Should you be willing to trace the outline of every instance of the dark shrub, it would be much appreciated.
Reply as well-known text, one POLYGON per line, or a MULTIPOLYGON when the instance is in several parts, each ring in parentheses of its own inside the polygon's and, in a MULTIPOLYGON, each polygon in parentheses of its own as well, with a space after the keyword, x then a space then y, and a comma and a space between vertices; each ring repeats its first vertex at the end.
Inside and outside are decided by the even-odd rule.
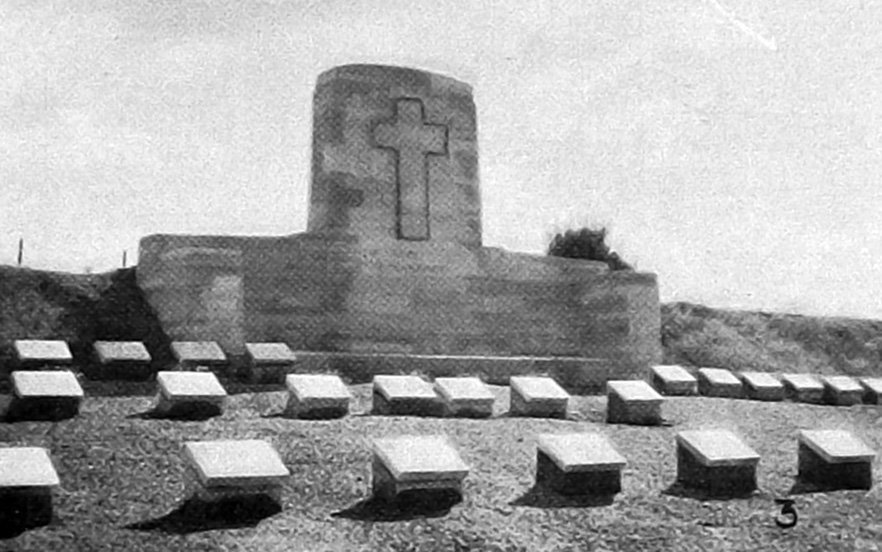
POLYGON ((594 229, 582 228, 578 230, 568 230, 563 234, 557 234, 549 245, 547 254, 553 256, 606 262, 611 270, 633 270, 633 268, 608 247, 605 241, 607 234, 606 228, 594 229))

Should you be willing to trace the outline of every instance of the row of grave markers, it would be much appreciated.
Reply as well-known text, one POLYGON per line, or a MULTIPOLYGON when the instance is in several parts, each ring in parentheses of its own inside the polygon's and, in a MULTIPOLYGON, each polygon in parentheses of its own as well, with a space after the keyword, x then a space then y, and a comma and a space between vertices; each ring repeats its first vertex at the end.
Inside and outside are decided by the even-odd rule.
MULTIPOLYGON (((282 488, 290 472, 272 443, 262 440, 218 440, 184 442, 185 478, 188 499, 210 504, 253 496, 268 496, 281 508, 282 488)), ((375 439, 372 446, 372 492, 375 499, 393 503, 407 493, 452 492, 460 501, 463 493, 463 483, 470 470, 446 435, 407 435, 375 439)), ((582 432, 561 434, 539 434, 536 441, 535 486, 539 489, 570 496, 610 496, 622 491, 621 472, 627 461, 602 433, 582 432)), ((676 433, 677 484, 718 496, 739 496, 757 490, 756 472, 761 456, 734 433, 724 430, 692 430, 676 433)), ((876 453, 849 432, 838 430, 802 430, 798 436, 798 477, 801 482, 823 489, 871 489, 873 480, 872 465, 876 453)), ((28 519, 14 521, 21 526, 32 527, 50 523, 52 516, 52 489, 61 483, 47 450, 39 447, 0 447, 0 508, 13 508, 28 519)))

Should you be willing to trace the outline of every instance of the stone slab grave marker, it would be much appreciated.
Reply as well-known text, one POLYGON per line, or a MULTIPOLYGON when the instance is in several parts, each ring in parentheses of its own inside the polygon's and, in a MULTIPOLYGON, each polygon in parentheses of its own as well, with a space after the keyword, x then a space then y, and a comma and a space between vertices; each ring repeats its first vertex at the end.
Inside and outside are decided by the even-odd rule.
POLYGON ((795 373, 797 374, 781 374, 781 380, 785 388, 785 393, 789 399, 800 402, 819 404, 823 402, 824 396, 824 386, 818 379, 811 375, 795 373))
POLYGON ((870 377, 866 378, 861 378, 860 381, 865 391, 864 398, 864 402, 868 404, 876 404, 874 405, 882 404, 882 378, 875 378, 870 377))
POLYGON ((17 367, 22 368, 37 368, 43 366, 67 366, 72 364, 73 358, 67 343, 61 340, 14 340, 13 347, 16 355, 17 367))
POLYGON ((204 502, 216 502, 257 495, 267 496, 281 505, 282 486, 290 474, 277 451, 269 442, 262 440, 219 440, 215 441, 193 441, 185 443, 184 449, 188 467, 186 474, 186 484, 188 497, 204 502))
POLYGON ((765 372, 756 372, 748 371, 740 374, 744 389, 745 396, 750 399, 765 401, 779 401, 784 399, 785 393, 783 384, 773 375, 765 372))
POLYGON ((804 430, 799 433, 798 444, 798 476, 803 482, 828 489, 870 489, 873 483, 872 464, 876 455, 867 445, 848 431, 840 430, 804 430))
POLYGON ((324 71, 315 81, 309 210, 306 232, 284 236, 147 236, 140 242, 137 278, 165 333, 175 340, 213 339, 233 358, 246 355, 245 343, 272 339, 287 343, 297 355, 323 355, 336 373, 367 376, 392 372, 387 368, 401 356, 419 357, 421 366, 433 367, 427 377, 464 374, 463 365, 485 358, 503 378, 522 373, 525 363, 566 363, 573 381, 586 388, 603 384, 613 373, 618 378, 635 377, 661 357, 658 288, 655 274, 611 270, 602 262, 517 253, 483 245, 476 108, 472 86, 452 78, 412 68, 375 65, 345 65, 324 71))
POLYGON ((552 378, 539 376, 515 376, 510 379, 510 415, 515 416, 561 418, 566 418, 570 395, 552 378))
POLYGON ((644 425, 658 425, 662 423, 662 414, 661 409, 664 398, 647 383, 641 380, 614 380, 607 383, 607 423, 614 423, 644 425))
POLYGON ((537 445, 537 462, 536 481, 537 487, 549 489, 557 493, 568 495, 611 495, 621 491, 621 472, 626 463, 626 459, 618 453, 607 437, 598 433, 573 433, 569 434, 539 434, 537 445))
POLYGON ((215 416, 222 414, 227 398, 227 393, 213 372, 169 371, 162 371, 157 373, 158 391, 153 412, 156 417, 178 417, 182 418, 193 417, 201 418, 215 416))
POLYGON ((246 343, 245 346, 248 359, 250 372, 249 376, 252 382, 272 382, 281 381, 293 368, 296 358, 294 354, 286 343, 280 342, 265 343, 246 343))
POLYGON ((175 341, 171 343, 172 353, 178 365, 179 369, 188 370, 197 370, 203 367, 210 368, 224 366, 228 363, 227 358, 223 351, 217 342, 213 341, 175 341))
POLYGON ((440 414, 441 404, 431 384, 417 376, 407 375, 376 375, 373 380, 373 401, 372 410, 374 414, 385 415, 404 415, 435 416, 440 414))
POLYGON ((58 475, 47 450, 39 447, 1 447, 0 452, 0 532, 14 528, 32 528, 49 524, 52 519, 52 490, 60 484, 58 475))
POLYGON ((142 380, 154 375, 150 365, 152 359, 144 344, 139 341, 96 341, 93 345, 95 359, 98 366, 91 366, 87 372, 88 377, 95 379, 127 379, 142 380))
POLYGON ((339 376, 327 374, 291 374, 286 377, 286 386, 288 390, 288 399, 284 414, 287 417, 309 419, 325 419, 345 417, 348 413, 352 396, 350 391, 339 376))
POLYGON ((477 377, 441 377, 434 380, 434 388, 443 402, 446 416, 455 416, 480 418, 492 416, 495 396, 488 386, 477 377))
POLYGON ((756 490, 756 471, 760 456, 732 432, 725 430, 687 430, 676 434, 678 469, 677 479, 683 486, 703 490, 716 495, 742 495, 756 490))
POLYGON ((650 382, 655 389, 661 394, 670 396, 685 395, 694 395, 698 393, 698 386, 696 378, 681 366, 675 365, 654 365, 651 370, 650 382))
POLYGON ((13 371, 11 375, 12 396, 6 415, 7 421, 32 420, 55 421, 74 417, 78 414, 84 393, 74 373, 70 371, 56 370, 22 371, 13 371))
POLYGON ((462 484, 469 472, 469 468, 445 435, 429 435, 427 436, 403 436, 375 439, 373 443, 372 478, 372 487, 373 495, 380 500, 391 501, 401 497, 402 493, 411 493, 449 491, 461 498, 463 493, 462 484))
POLYGON ((841 406, 850 406, 862 403, 865 391, 864 387, 855 379, 847 376, 822 376, 821 381, 824 387, 824 399, 826 403, 841 406))
POLYGON ((735 398, 739 398, 743 396, 743 386, 741 381, 733 373, 728 370, 716 368, 700 368, 698 371, 698 385, 700 394, 712 397, 735 398))

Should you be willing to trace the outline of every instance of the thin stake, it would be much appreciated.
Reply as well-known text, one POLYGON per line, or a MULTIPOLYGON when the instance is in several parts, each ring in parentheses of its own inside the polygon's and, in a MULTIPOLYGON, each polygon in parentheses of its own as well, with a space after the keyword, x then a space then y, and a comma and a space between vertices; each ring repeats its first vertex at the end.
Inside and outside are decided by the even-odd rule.
POLYGON ((20 238, 19 242, 18 253, 18 259, 17 257, 18 266, 22 266, 23 254, 23 238, 20 238))

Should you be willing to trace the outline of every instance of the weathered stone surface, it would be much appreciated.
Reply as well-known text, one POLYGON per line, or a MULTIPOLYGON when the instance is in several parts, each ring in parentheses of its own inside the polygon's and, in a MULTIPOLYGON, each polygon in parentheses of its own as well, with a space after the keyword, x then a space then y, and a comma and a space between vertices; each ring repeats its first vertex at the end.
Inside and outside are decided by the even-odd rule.
POLYGON ((779 401, 784 399, 785 393, 783 384, 773 375, 765 372, 742 372, 740 375, 743 385, 745 395, 748 399, 767 401, 779 401))
POLYGON ((678 482, 684 486, 699 489, 713 494, 734 495, 747 493, 756 490, 756 469, 760 458, 757 453, 732 432, 724 430, 691 430, 678 433, 676 437, 678 462, 678 482))
POLYGON ((856 379, 846 376, 822 376, 821 381, 824 387, 824 400, 829 404, 844 406, 848 406, 862 403, 865 390, 856 379))
POLYGON ((227 358, 223 351, 217 342, 213 341, 175 341, 171 343, 171 349, 175 359, 181 367, 191 368, 198 366, 222 366, 227 364, 227 358))
POLYGON ((0 447, 0 528, 4 531, 18 528, 25 529, 48 525, 52 519, 52 489, 61 483, 46 449, 37 447, 0 447))
POLYGON ((142 342, 136 341, 95 341, 93 347, 96 364, 88 367, 85 372, 90 379, 146 379, 153 375, 153 371, 150 366, 151 356, 142 342))
POLYGON ((14 340, 13 345, 17 361, 19 367, 34 367, 42 365, 68 365, 72 363, 72 354, 66 342, 59 340, 14 340))
POLYGON ((250 371, 249 376, 252 382, 271 382, 282 381, 286 375, 292 371, 297 360, 295 355, 286 343, 276 342, 274 343, 246 343, 245 345, 250 371))
POLYGON ((861 378, 860 381, 865 390, 864 397, 864 402, 870 404, 882 404, 882 378, 861 378))
POLYGON ((348 412, 352 395, 339 376, 327 374, 291 374, 286 377, 286 385, 289 394, 285 412, 286 417, 311 419, 332 418, 344 417, 348 412))
POLYGON ((374 377, 373 384, 373 413, 383 415, 411 415, 434 416, 442 414, 442 405, 431 384, 416 376, 400 375, 379 375, 374 377))
POLYGON ((596 433, 572 433, 570 434, 541 434, 538 438, 536 483, 538 487, 546 487, 560 494, 573 495, 598 494, 605 495, 618 493, 621 489, 621 470, 627 463, 625 458, 618 453, 610 441, 603 435, 596 433))
POLYGON ((13 395, 6 413, 6 421, 31 420, 59 420, 77 416, 84 393, 74 373, 70 371, 41 371, 14 371, 11 375, 11 380, 13 395))
POLYGON ((569 399, 569 394, 550 377, 532 376, 518 376, 510 378, 510 415, 517 416, 566 418, 569 399))
POLYGON ((743 394, 742 382, 733 374, 728 370, 716 368, 702 368, 698 370, 698 387, 701 394, 706 396, 736 398, 740 398, 743 394))
POLYGON ((660 393, 668 396, 679 395, 694 395, 698 393, 698 384, 696 378, 681 366, 675 365, 656 365, 651 368, 650 384, 660 393))
POLYGON ((795 401, 818 404, 823 402, 824 396, 824 386, 818 379, 811 375, 807 374, 781 374, 781 380, 785 388, 785 392, 788 398, 795 401))
POLYGON ((495 396, 488 386, 477 377, 457 377, 447 378, 443 377, 434 379, 434 388, 444 405, 446 415, 451 416, 474 417, 488 417, 492 416, 495 396))
POLYGON ((209 372, 171 371, 157 372, 158 393, 154 413, 161 416, 178 417, 196 416, 200 417, 218 415, 222 413, 227 397, 227 393, 214 374, 209 372))
POLYGON ((446 436, 440 435, 429 436, 404 436, 375 439, 373 445, 373 475, 372 484, 374 497, 387 500, 393 499, 405 491, 428 491, 442 489, 449 489, 461 495, 463 481, 469 472, 469 468, 446 436))
POLYGON ((295 350, 385 355, 560 357, 607 360, 619 377, 635 376, 660 358, 658 292, 655 276, 627 271, 610 272, 603 263, 512 253, 482 246, 474 104, 469 86, 446 77, 412 69, 377 66, 348 66, 331 69, 319 77, 314 102, 313 168, 308 233, 283 237, 149 236, 141 241, 137 277, 166 334, 177 340, 215 339, 232 355, 243 355, 246 341, 282 340, 295 350))
POLYGON ((614 423, 645 425, 658 425, 662 423, 662 416, 661 409, 664 398, 643 380, 621 380, 607 382, 607 423, 614 423))
POLYGON ((188 466, 186 482, 189 496, 204 501, 217 501, 250 494, 266 494, 279 502, 283 483, 290 474, 276 450, 269 442, 261 440, 219 440, 185 442, 184 451, 188 466))
POLYGON ((799 479, 806 483, 830 489, 870 489, 872 485, 872 464, 876 455, 874 451, 848 431, 838 430, 802 430, 799 435, 799 479))

